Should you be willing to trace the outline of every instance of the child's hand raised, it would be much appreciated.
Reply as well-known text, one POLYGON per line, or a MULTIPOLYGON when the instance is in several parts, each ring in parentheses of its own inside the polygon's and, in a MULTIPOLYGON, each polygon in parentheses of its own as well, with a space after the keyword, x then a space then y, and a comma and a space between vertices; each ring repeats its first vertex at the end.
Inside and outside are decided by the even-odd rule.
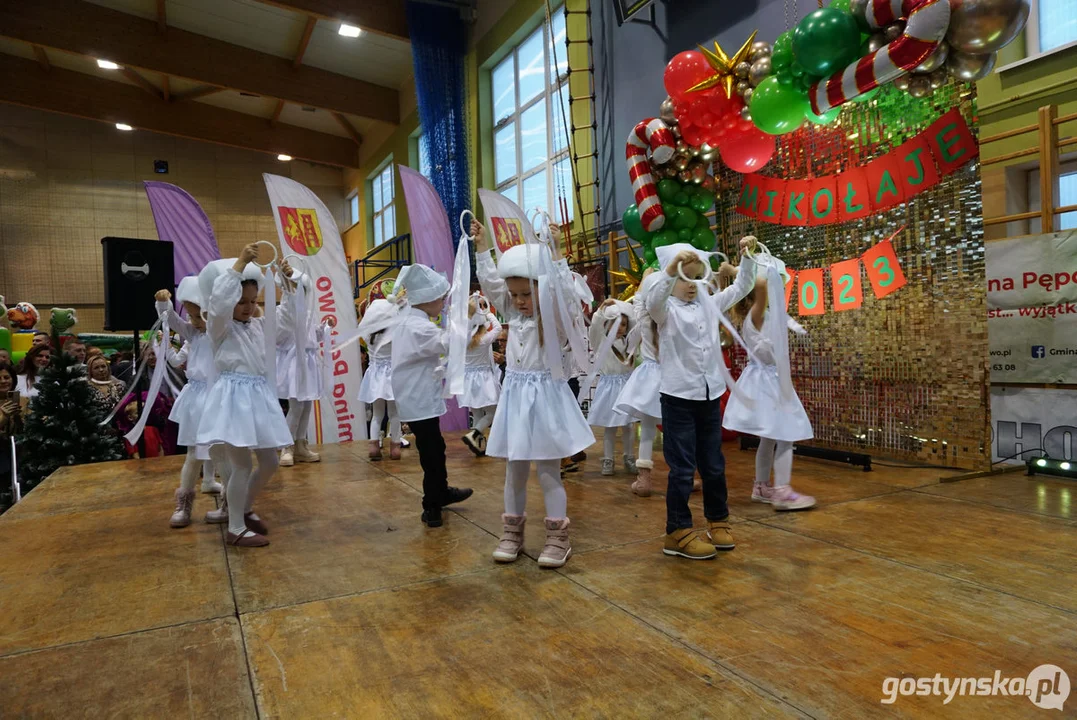
POLYGON ((171 298, 171 293, 167 290, 163 289, 158 291, 155 295, 155 301, 160 302, 168 302, 171 298))
POLYGON ((682 268, 685 275, 690 276, 690 268, 694 265, 702 265, 698 255, 690 250, 683 250, 677 254, 666 270, 668 275, 675 278, 678 276, 678 268, 682 268))
POLYGON ((739 244, 742 253, 755 250, 758 242, 756 237, 749 235, 741 239, 739 244))
POLYGON ((257 243, 252 243, 245 246, 240 253, 239 260, 246 264, 247 264, 257 259, 259 252, 257 243))
POLYGON ((485 252, 489 250, 484 227, 478 220, 473 218, 470 227, 469 232, 474 239, 476 252, 485 252))

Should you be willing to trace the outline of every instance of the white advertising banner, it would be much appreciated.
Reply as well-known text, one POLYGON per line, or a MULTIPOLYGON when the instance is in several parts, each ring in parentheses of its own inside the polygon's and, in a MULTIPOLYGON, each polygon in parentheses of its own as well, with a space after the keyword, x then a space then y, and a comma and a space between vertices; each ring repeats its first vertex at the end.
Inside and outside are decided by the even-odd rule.
POLYGON ((1014 458, 1011 462, 1020 462, 1045 455, 1057 460, 1077 460, 1077 390, 996 387, 991 389, 991 410, 993 437, 992 448, 993 461, 1014 458))
POLYGON ((986 259, 988 322, 992 383, 1077 383, 1077 231, 986 242, 986 259))
MULTIPOLYGON (((290 179, 270 174, 262 174, 272 206, 282 253, 302 256, 302 269, 311 275, 314 310, 319 325, 331 317, 335 323, 332 335, 351 335, 357 327, 357 319, 352 293, 352 285, 338 228, 331 213, 317 196, 307 187, 290 179)), ((365 407, 357 400, 362 374, 359 345, 353 343, 341 349, 334 350, 330 359, 332 384, 325 391, 321 401, 316 401, 318 408, 314 421, 317 443, 330 443, 366 439, 365 407)))

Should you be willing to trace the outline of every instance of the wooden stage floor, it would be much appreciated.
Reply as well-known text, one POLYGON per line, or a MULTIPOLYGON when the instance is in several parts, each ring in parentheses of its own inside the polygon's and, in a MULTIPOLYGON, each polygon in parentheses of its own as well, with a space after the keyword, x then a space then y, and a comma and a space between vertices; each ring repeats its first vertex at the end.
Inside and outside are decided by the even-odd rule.
MULTIPOLYGON (((899 697, 893 705, 880 704, 887 677, 1021 677, 1045 662, 1060 666, 1077 682, 1077 484, 1013 474, 939 485, 940 471, 877 468, 872 472, 796 458, 793 485, 820 498, 819 509, 784 515, 748 501, 755 454, 726 445, 736 550, 705 563, 662 556, 664 497, 635 498, 625 474, 601 478, 596 445, 583 472, 567 477, 574 557, 561 571, 540 571, 542 495, 532 479, 526 559, 503 567, 490 559, 501 525, 503 462, 473 458, 454 435, 447 436, 452 483, 476 488, 474 498, 447 514, 444 528, 428 530, 419 523, 421 475, 414 450, 399 462, 368 463, 364 443, 325 449, 323 463, 281 470, 256 506, 271 528, 271 547, 226 550, 220 528, 199 522, 214 501, 200 494, 194 510, 199 521, 183 531, 167 528, 180 457, 63 469, 0 520, 0 717, 262 718, 599 717, 1052 717, 1022 697, 899 697)), ((1072 718, 1077 697, 1070 697, 1063 714, 1072 718)))

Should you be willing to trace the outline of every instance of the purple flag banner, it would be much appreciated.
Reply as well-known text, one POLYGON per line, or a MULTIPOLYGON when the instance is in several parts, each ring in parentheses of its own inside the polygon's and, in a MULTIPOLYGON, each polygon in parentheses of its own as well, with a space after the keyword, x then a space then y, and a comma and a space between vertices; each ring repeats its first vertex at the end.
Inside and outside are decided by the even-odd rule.
MULTIPOLYGON (((403 187, 411 231, 412 249, 417 263, 427 265, 440 272, 445 274, 450 284, 453 280, 454 256, 452 237, 448 216, 440 197, 430 181, 417 171, 401 165, 397 165, 403 187)), ((455 397, 446 398, 446 411, 441 420, 441 429, 455 431, 468 430, 468 410, 459 407, 455 397)))
POLYGON ((208 218, 196 200, 184 190, 172 184, 154 181, 144 181, 145 190, 151 207, 159 239, 172 242, 174 249, 174 278, 176 285, 184 277, 198 273, 210 262, 221 258, 213 229, 208 218))

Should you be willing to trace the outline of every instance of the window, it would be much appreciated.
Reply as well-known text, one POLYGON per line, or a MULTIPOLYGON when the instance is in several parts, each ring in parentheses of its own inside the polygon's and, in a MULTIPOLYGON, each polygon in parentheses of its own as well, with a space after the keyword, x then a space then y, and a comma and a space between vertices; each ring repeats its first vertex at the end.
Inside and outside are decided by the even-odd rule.
MULTIPOLYGON (((1073 205, 1077 205, 1077 172, 1062 173, 1059 178, 1059 207, 1064 207, 1073 205)), ((1061 214, 1059 218, 1059 223, 1055 230, 1068 230, 1077 228, 1077 211, 1072 211, 1061 214)))
POLYGON ((569 110, 568 69, 564 12, 559 8, 551 14, 552 33, 544 24, 517 46, 493 69, 491 78, 494 127, 494 170, 496 187, 499 193, 515 201, 528 213, 535 207, 546 209, 554 219, 560 220, 560 197, 567 200, 569 220, 574 216, 568 128, 563 121, 569 110))
POLYGON ((1077 14, 1075 14, 1072 0, 1033 0, 1031 13, 1026 26, 1027 49, 1026 55, 1030 57, 1053 50, 1067 44, 1077 41, 1077 14))
POLYGON ((359 221, 359 215, 360 215, 358 190, 355 190, 347 199, 347 208, 346 227, 351 227, 359 221))
POLYGON ((420 134, 417 140, 419 172, 425 177, 432 182, 433 178, 432 168, 430 161, 427 133, 420 134))
POLYGON ((372 228, 373 246, 379 245, 395 236, 395 222, 394 199, 395 187, 392 157, 390 157, 383 169, 377 172, 370 180, 371 190, 372 228))

